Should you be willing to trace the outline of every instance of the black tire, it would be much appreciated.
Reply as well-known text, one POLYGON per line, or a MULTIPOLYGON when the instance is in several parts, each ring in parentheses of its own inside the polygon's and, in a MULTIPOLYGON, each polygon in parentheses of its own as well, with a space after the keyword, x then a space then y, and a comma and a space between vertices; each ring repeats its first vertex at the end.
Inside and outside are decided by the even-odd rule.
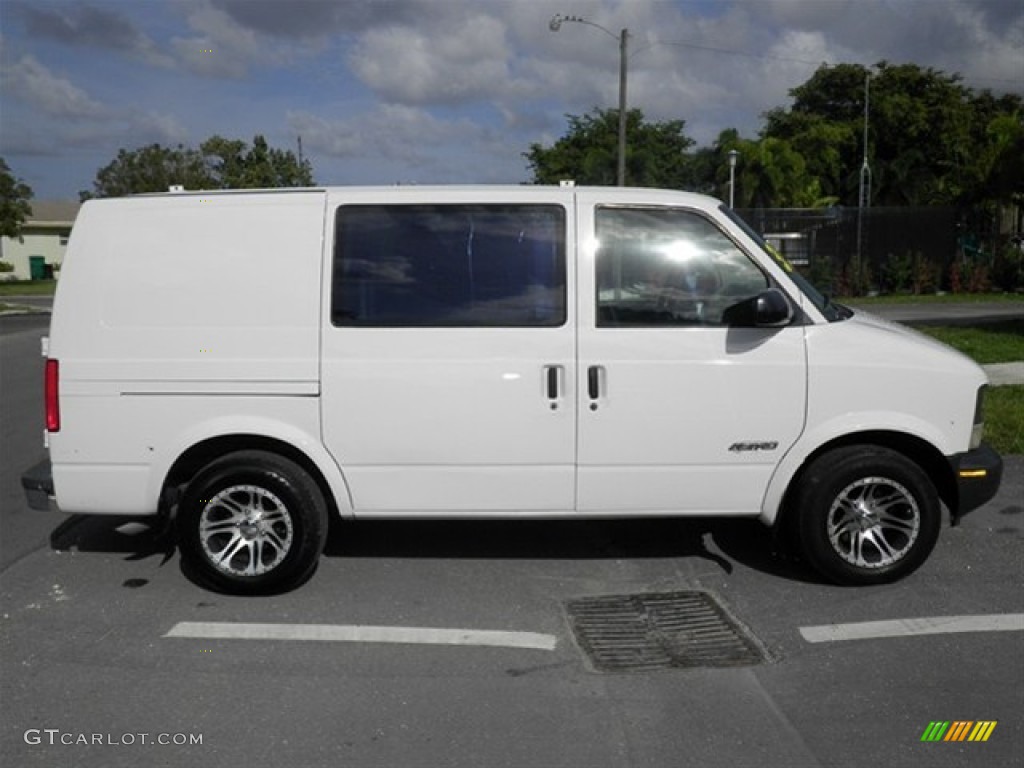
POLYGON ((178 538, 185 566, 205 585, 219 591, 236 594, 264 594, 284 591, 306 581, 315 569, 325 544, 328 529, 327 508, 320 489, 307 472, 291 460, 264 451, 241 451, 221 457, 202 470, 187 487, 179 505, 177 517, 178 538))
POLYGON ((817 458, 804 474, 795 498, 800 548, 807 561, 821 574, 833 582, 845 585, 869 585, 891 582, 910 574, 924 562, 935 546, 941 525, 941 509, 935 485, 918 465, 901 454, 882 446, 862 445, 835 449, 817 458))

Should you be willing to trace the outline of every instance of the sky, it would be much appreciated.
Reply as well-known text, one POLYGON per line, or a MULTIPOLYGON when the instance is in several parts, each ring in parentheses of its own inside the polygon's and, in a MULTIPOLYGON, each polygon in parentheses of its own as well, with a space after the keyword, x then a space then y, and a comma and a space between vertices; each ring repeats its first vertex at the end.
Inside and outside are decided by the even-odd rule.
POLYGON ((789 93, 824 63, 912 63, 962 75, 967 86, 1024 94, 1024 0, 92 0, 80 2, 0 0, 0 154, 16 176, 32 186, 36 199, 76 199, 119 151, 155 143, 196 147, 213 134, 250 141, 259 133, 274 147, 303 151, 320 185, 420 183, 522 183, 531 180, 525 154, 534 142, 549 146, 567 131, 567 117, 618 106, 620 30, 628 29, 628 107, 642 109, 647 121, 685 120, 685 133, 706 147, 727 127, 754 138, 766 110, 790 105, 789 93), (556 32, 549 25, 555 13, 585 21, 564 21, 556 32))

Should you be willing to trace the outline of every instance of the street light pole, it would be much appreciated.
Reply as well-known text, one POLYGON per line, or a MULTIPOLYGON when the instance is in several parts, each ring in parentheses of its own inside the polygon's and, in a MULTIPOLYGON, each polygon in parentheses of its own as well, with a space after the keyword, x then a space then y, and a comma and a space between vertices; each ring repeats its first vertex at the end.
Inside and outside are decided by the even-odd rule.
POLYGON ((627 65, 628 29, 622 28, 620 35, 620 65, 619 98, 618 152, 617 161, 617 185, 621 187, 625 185, 626 134, 627 126, 627 65))
POLYGON ((733 210, 734 206, 735 175, 735 171, 737 163, 737 159, 739 154, 737 150, 733 149, 728 152, 728 160, 730 173, 729 186, 729 208, 733 210))
POLYGON ((620 59, 619 86, 617 172, 617 186, 625 186, 625 173, 627 114, 627 78, 628 44, 629 33, 627 28, 623 28, 618 36, 605 27, 577 16, 564 16, 556 14, 549 23, 549 29, 553 32, 558 32, 563 22, 572 22, 584 24, 597 28, 619 42, 620 59))

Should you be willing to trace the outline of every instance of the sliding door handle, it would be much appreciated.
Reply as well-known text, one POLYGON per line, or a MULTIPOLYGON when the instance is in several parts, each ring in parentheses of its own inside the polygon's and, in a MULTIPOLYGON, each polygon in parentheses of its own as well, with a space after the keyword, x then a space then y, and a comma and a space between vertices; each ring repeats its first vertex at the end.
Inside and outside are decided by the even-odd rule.
POLYGON ((550 365, 546 367, 546 382, 547 398, 550 400, 557 400, 559 396, 559 366, 550 365))
MULTIPOLYGON (((587 373, 587 384, 588 396, 590 400, 595 401, 601 397, 602 380, 604 377, 604 370, 602 366, 589 366, 587 373)), ((594 409, 596 407, 593 403, 590 408, 594 409)))

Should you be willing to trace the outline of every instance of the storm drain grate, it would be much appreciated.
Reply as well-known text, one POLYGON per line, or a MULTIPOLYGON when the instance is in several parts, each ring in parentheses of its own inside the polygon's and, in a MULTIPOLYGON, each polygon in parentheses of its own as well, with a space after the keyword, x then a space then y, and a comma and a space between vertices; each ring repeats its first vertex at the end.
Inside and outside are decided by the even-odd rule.
POLYGON ((578 643, 599 671, 634 671, 664 668, 730 667, 758 664, 766 659, 760 643, 738 624, 710 594, 700 591, 677 592, 579 598, 568 602, 567 609, 571 627, 578 643))

